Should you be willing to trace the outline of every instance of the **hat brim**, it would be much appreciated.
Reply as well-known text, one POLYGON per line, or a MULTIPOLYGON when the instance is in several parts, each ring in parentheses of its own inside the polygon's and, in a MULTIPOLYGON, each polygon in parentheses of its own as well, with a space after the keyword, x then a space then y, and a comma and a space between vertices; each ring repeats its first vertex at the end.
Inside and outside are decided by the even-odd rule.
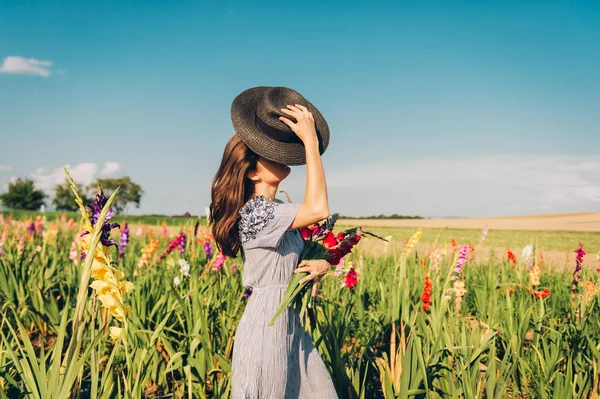
MULTIPOLYGON (((291 166, 306 164, 305 148, 302 142, 294 142, 290 143, 282 142, 270 137, 260 130, 254 122, 258 106, 262 100, 265 93, 270 87, 262 86, 248 89, 239 94, 232 103, 231 110, 231 117, 233 125, 235 131, 249 148, 257 154, 272 161, 291 166)), ((322 156, 329 144, 329 128, 326 121, 320 112, 313 104, 306 100, 305 106, 312 113, 320 140, 319 151, 322 156)))

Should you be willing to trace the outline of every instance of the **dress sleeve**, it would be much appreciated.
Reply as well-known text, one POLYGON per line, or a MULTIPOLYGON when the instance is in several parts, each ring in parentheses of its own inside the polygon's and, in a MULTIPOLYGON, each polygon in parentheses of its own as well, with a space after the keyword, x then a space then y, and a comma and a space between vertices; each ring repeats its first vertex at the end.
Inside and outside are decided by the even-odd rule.
POLYGON ((256 198, 248 203, 240 212, 240 238, 245 248, 262 247, 275 248, 279 246, 284 235, 295 218, 300 204, 298 203, 280 203, 275 201, 262 198, 256 198))

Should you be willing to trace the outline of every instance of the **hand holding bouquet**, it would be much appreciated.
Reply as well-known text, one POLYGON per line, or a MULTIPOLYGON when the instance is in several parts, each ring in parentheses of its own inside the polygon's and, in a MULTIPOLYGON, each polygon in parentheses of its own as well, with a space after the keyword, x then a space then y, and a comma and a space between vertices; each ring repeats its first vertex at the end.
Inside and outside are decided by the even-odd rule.
MULTIPOLYGON (((308 292, 305 288, 306 284, 309 280, 306 279, 308 267, 306 265, 312 263, 306 261, 317 260, 324 260, 330 265, 338 265, 341 259, 346 255, 350 253, 355 245, 359 243, 363 235, 369 235, 382 240, 388 241, 382 238, 364 230, 359 227, 351 228, 334 234, 333 230, 339 214, 335 214, 320 224, 315 224, 309 227, 304 227, 300 229, 300 233, 305 242, 303 250, 299 257, 301 270, 295 273, 291 280, 287 290, 281 303, 269 325, 272 326, 279 316, 290 306, 294 303, 300 308, 304 307, 310 298, 308 292)), ((316 294, 316 285, 313 285, 312 297, 316 294)), ((320 279, 326 274, 332 272, 330 271, 321 275, 320 279)))

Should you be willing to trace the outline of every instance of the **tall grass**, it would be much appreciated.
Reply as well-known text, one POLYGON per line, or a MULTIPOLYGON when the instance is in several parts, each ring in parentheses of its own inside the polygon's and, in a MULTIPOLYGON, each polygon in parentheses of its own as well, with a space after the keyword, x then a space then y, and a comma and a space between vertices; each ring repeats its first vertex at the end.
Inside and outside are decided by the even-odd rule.
MULTIPOLYGON (((307 327, 330 372, 340 398, 592 398, 599 393, 600 331, 599 280, 595 270, 584 270, 577 294, 571 294, 572 271, 553 272, 542 268, 539 287, 530 285, 529 263, 522 259, 515 265, 502 258, 480 259, 470 252, 459 278, 467 287, 458 312, 455 305, 454 277, 457 253, 450 248, 435 268, 426 254, 416 249, 375 257, 359 249, 345 260, 346 269, 351 262, 359 272, 359 283, 351 290, 343 285, 344 272, 324 278, 307 327), (432 282, 431 307, 425 312, 422 297, 426 274, 432 282), (545 288, 552 295, 544 298, 535 298, 545 288)), ((227 398, 231 392, 231 359, 235 330, 245 305, 240 259, 229 259, 219 273, 214 270, 202 247, 211 237, 202 226, 194 237, 194 219, 189 219, 181 226, 189 241, 184 254, 177 249, 159 261, 159 256, 168 246, 169 238, 158 237, 159 247, 148 266, 138 267, 141 251, 151 238, 133 236, 122 259, 112 247, 111 258, 136 288, 125 299, 129 306, 127 343, 112 340, 108 328, 111 318, 100 306, 83 275, 89 265, 69 259, 70 245, 78 229, 59 224, 47 222, 42 232, 33 233, 16 221, 0 225, 0 232, 8 230, 0 259, 1 340, 0 345, 0 397, 62 398, 227 398), (182 274, 178 260, 183 257, 191 266, 189 276, 182 274)))

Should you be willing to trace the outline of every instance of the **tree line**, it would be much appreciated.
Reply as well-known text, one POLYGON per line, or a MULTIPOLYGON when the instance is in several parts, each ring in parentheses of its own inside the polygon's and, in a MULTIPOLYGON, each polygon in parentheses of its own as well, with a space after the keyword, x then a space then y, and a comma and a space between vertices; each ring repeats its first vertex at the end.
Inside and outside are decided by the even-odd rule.
MULTIPOLYGON (((98 190, 98 186, 101 186, 104 193, 109 196, 119 187, 119 192, 112 205, 114 212, 121 213, 131 204, 139 207, 144 192, 141 186, 131 180, 128 176, 117 178, 101 178, 89 185, 76 184, 76 188, 86 205, 92 202, 98 190)), ((43 191, 35 188, 34 180, 17 178, 9 184, 6 192, 0 194, 0 203, 4 208, 19 210, 38 210, 43 205, 47 205, 48 195, 43 191)), ((50 204, 58 210, 65 211, 76 211, 78 207, 75 201, 75 197, 67 181, 63 184, 54 185, 52 198, 50 204)))

